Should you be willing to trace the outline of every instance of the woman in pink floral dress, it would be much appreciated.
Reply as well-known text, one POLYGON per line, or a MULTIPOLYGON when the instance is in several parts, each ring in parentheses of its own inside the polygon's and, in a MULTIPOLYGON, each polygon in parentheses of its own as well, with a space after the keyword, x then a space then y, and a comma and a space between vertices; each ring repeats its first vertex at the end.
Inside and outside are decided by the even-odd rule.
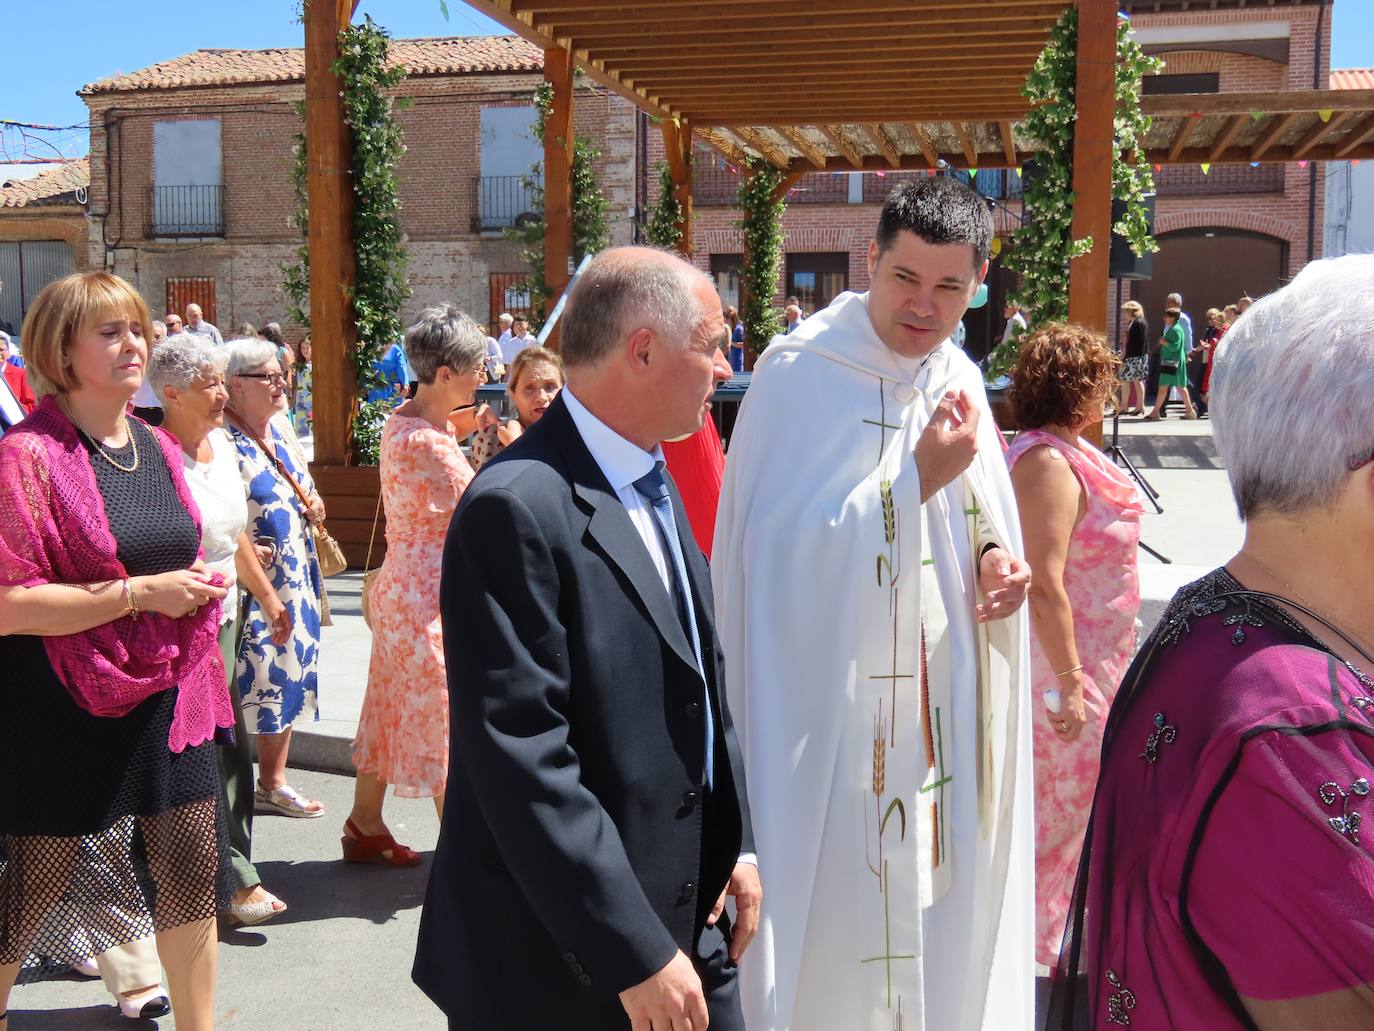
POLYGON ((405 336, 406 355, 420 382, 415 397, 396 410, 384 425, 380 454, 382 502, 385 507, 387 554, 369 593, 373 640, 367 687, 354 748, 353 762, 358 772, 353 809, 344 827, 343 851, 346 861, 397 867, 417 865, 420 855, 393 840, 382 818, 382 806, 388 783, 402 797, 432 797, 441 816, 448 768, 449 707, 439 605, 439 581, 444 540, 452 513, 474 473, 457 441, 475 428, 475 390, 483 382, 486 341, 475 321, 456 309, 444 306, 426 309, 405 336))
POLYGON ((1136 555, 1142 506, 1132 482, 1101 452, 1079 436, 1085 425, 1101 419, 1102 405, 1114 389, 1117 358, 1100 337, 1078 326, 1052 325, 1041 328, 1023 344, 1013 376, 1012 403, 1021 431, 1007 454, 1021 515, 1027 560, 1031 566, 1031 672, 1033 696, 1044 708, 1044 719, 1035 721, 1037 961, 1055 967, 1098 774, 1099 754, 1106 717, 1134 649, 1136 618, 1140 602, 1136 555))

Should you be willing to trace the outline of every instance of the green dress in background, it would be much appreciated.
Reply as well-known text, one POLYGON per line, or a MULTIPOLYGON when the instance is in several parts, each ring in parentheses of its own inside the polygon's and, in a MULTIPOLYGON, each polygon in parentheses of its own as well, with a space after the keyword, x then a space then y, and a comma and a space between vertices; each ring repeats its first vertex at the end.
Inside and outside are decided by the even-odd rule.
POLYGON ((1187 382, 1185 333, 1181 325, 1175 323, 1164 331, 1160 354, 1161 370, 1159 382, 1161 386, 1174 387, 1187 387, 1187 382), (1176 368, 1171 372, 1164 366, 1169 363, 1176 363, 1176 368))

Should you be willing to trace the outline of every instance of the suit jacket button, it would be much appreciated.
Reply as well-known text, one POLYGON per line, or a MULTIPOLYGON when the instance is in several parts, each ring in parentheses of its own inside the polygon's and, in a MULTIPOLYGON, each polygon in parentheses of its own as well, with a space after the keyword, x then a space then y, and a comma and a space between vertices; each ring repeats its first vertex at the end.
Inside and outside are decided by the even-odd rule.
POLYGON ((589 987, 592 983, 592 978, 584 973, 578 977, 578 983, 584 987, 589 987))
POLYGON ((695 808, 699 800, 699 795, 696 791, 688 790, 683 796, 683 805, 686 810, 690 812, 695 808))
POLYGON ((690 902, 695 896, 696 888, 693 882, 689 881, 682 886, 681 895, 683 902, 690 902))
POLYGON ((690 718, 695 719, 701 715, 702 708, 700 703, 694 701, 687 704, 685 708, 685 714, 690 718))

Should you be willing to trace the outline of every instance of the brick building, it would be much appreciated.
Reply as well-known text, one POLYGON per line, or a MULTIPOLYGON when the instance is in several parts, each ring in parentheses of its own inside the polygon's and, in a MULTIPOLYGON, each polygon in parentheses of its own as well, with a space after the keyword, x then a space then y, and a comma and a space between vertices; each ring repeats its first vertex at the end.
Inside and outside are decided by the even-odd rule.
MULTIPOLYGON (((202 50, 146 69, 88 85, 80 93, 91 109, 90 263, 116 272, 136 284, 157 312, 198 300, 209 320, 228 330, 240 323, 262 324, 286 314, 280 267, 291 259, 301 236, 289 221, 295 205, 291 182, 295 136, 304 128, 296 107, 304 98, 304 55, 300 48, 261 51, 202 50)), ((399 92, 412 102, 398 114, 407 148, 397 172, 413 293, 402 316, 408 319, 426 305, 449 300, 485 320, 522 302, 515 285, 525 272, 515 247, 500 232, 528 211, 530 198, 520 179, 543 154, 529 132, 534 116, 531 96, 542 78, 542 51, 517 36, 394 41, 393 56, 409 73, 399 92)), ((576 127, 603 151, 599 169, 614 241, 629 242, 638 138, 631 105, 600 90, 582 89, 577 99, 576 127)))
MULTIPOLYGON (((90 261, 130 277, 157 308, 197 298, 223 327, 282 316, 280 269, 299 239, 288 221, 293 204, 289 173, 303 87, 303 53, 296 49, 264 51, 205 50, 83 89, 92 116, 90 261)), ((446 298, 487 320, 522 301, 513 286, 524 272, 515 249, 498 232, 524 210, 519 175, 541 155, 527 132, 543 53, 517 36, 395 41, 394 54, 411 72, 400 92, 416 101, 400 115, 408 148, 398 173, 415 292, 404 315, 446 298)), ((1322 251, 1323 166, 1312 164, 1169 166, 1157 173, 1157 253, 1151 279, 1114 283, 1107 302, 1114 314, 1118 287, 1155 313, 1169 290, 1180 290, 1196 320, 1206 307, 1269 291, 1322 251)), ((1148 94, 1308 89, 1328 83, 1331 5, 1323 0, 1212 0, 1205 10, 1179 0, 1124 0, 1142 45, 1166 61, 1162 74, 1147 81, 1148 94)), ((784 219, 786 257, 776 296, 796 295, 811 310, 843 290, 867 288, 866 252, 883 198, 896 182, 923 172, 807 174, 792 192, 784 219)), ((660 130, 618 96, 583 87, 574 106, 578 131, 590 135, 603 152, 600 173, 616 243, 636 239, 639 213, 653 200, 663 148, 660 130)), ((741 245, 735 226, 736 171, 714 151, 698 150, 694 180, 694 262, 714 275, 728 304, 736 298, 741 245)), ((1014 171, 980 170, 971 181, 990 201, 1000 233, 1020 222, 1020 178, 1014 171)), ((989 305, 966 316, 970 351, 980 355, 1001 328, 1001 305, 1011 277, 995 264, 989 305)))
POLYGON ((85 159, 57 166, 34 177, 0 183, 0 329, 15 335, 19 332, 25 312, 40 290, 52 280, 88 266, 88 226, 85 213, 89 181, 89 163, 85 159))

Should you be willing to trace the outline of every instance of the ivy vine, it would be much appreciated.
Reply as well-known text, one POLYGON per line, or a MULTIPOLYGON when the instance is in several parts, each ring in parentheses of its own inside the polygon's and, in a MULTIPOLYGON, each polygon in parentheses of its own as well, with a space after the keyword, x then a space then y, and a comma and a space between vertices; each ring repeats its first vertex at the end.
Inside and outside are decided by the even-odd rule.
MULTIPOLYGON (((601 152, 586 136, 574 136, 571 172, 573 259, 576 266, 586 254, 594 254, 606 248, 609 242, 609 231, 606 214, 609 203, 601 189, 595 166, 602 156, 601 152)), ((520 257, 529 270, 523 284, 530 298, 530 322, 537 332, 547 315, 551 292, 544 273, 544 241, 546 224, 544 210, 543 161, 531 165, 530 175, 522 178, 522 184, 529 193, 531 209, 535 216, 503 231, 503 236, 520 244, 520 257)), ((537 87, 533 99, 536 117, 532 130, 538 142, 543 145, 548 117, 552 110, 553 86, 545 81, 537 87)))
POLYGON ((673 181, 669 164, 665 160, 658 163, 659 195, 657 201, 650 210, 645 232, 649 243, 666 250, 675 250, 682 238, 682 207, 674 194, 675 185, 673 181))
MULTIPOLYGON (((402 335, 401 307, 410 295, 404 234, 399 223, 400 200, 394 169, 405 150, 401 128, 394 115, 409 102, 390 94, 406 77, 406 68, 389 63, 389 34, 368 16, 363 23, 346 27, 339 35, 340 55, 331 68, 340 79, 352 150, 353 224, 355 283, 350 295, 357 341, 351 355, 359 398, 351 420, 352 458, 356 464, 375 465, 378 461, 381 425, 394 400, 367 402, 366 394, 383 383, 375 365, 386 349, 402 335)), ((292 179, 297 205, 292 221, 306 241, 296 250, 296 261, 283 269, 283 288, 289 300, 292 318, 308 328, 309 272, 306 138, 300 133, 296 138, 292 179)))
MULTIPOLYGON (((1077 41, 1078 11, 1072 6, 1062 14, 1021 90, 1032 106, 1021 127, 1040 149, 1035 158, 1042 174, 1026 182, 1023 201, 1024 223, 1014 231, 1004 261, 1020 278, 1014 298, 1022 304, 1030 324, 1067 320, 1069 262, 1095 247, 1092 238, 1073 240, 1073 153, 1076 112, 1077 41)), ((1125 201, 1125 212, 1112 230, 1126 239, 1137 256, 1159 249, 1149 230, 1146 196, 1154 191, 1150 165, 1126 161, 1127 153, 1140 153, 1139 144, 1152 122, 1140 109, 1141 82, 1145 75, 1157 73, 1163 62, 1145 54, 1130 33, 1129 21, 1118 20, 1112 185, 1112 199, 1125 201)), ((1007 373, 1015 363, 1020 341, 1019 335, 995 349, 986 361, 989 380, 1007 373)))
POLYGON ((750 158, 743 166, 736 200, 742 216, 737 225, 743 237, 744 259, 740 274, 741 318, 745 328, 745 346, 756 354, 761 353, 771 339, 783 329, 781 313, 773 304, 776 285, 782 263, 783 232, 781 222, 786 203, 775 198, 784 174, 772 164, 750 158))

